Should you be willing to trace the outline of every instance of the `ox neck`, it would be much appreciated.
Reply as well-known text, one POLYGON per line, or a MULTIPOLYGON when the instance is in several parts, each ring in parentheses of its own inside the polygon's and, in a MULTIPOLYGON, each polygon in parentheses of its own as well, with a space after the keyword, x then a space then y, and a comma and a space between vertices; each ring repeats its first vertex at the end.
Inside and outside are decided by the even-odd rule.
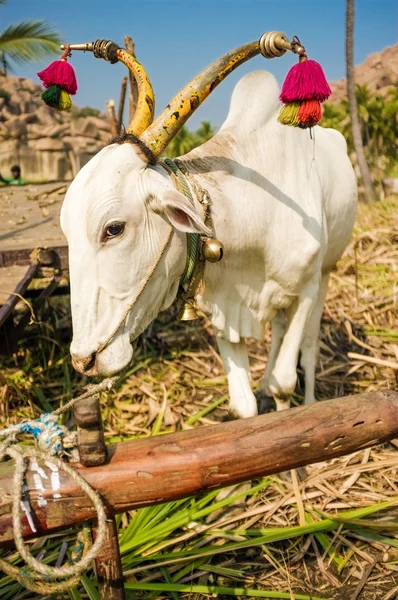
MULTIPOLYGON (((189 287, 192 279, 199 256, 200 234, 196 233, 187 233, 187 256, 185 269, 180 281, 180 285, 185 289, 189 287)), ((167 157, 160 161, 160 164, 167 170, 170 175, 174 185, 190 202, 194 207, 195 205, 194 198, 186 178, 181 168, 180 163, 167 157)))
MULTIPOLYGON (((188 304, 194 312, 190 313, 195 315, 196 295, 197 289, 203 277, 204 267, 204 260, 202 252, 203 238, 199 233, 187 233, 187 254, 185 270, 180 280, 179 291, 177 297, 178 301, 182 304, 182 312, 188 304)), ((181 162, 167 157, 158 162, 166 169, 170 176, 176 189, 182 193, 190 202, 195 207, 195 201, 190 186, 187 180, 188 172, 181 162)), ((205 224, 209 217, 209 208, 210 206, 207 193, 196 184, 192 187, 195 191, 196 199, 203 208, 205 224)))

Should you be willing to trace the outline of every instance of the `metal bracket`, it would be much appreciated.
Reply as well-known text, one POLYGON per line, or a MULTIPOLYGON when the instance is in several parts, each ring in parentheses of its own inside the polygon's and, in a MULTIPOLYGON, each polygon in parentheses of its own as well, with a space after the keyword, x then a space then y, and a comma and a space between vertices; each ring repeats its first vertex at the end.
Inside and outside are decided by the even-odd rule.
POLYGON ((305 48, 301 43, 297 36, 293 36, 292 41, 289 41, 287 37, 283 32, 271 31, 272 32, 267 32, 262 35, 259 41, 260 52, 265 58, 269 59, 282 56, 288 51, 301 55, 305 53, 305 48))
POLYGON ((63 50, 67 49, 77 51, 92 52, 96 58, 101 58, 109 62, 114 65, 119 60, 116 56, 116 52, 120 47, 114 42, 110 40, 99 39, 94 42, 89 42, 81 44, 63 44, 59 47, 63 50))

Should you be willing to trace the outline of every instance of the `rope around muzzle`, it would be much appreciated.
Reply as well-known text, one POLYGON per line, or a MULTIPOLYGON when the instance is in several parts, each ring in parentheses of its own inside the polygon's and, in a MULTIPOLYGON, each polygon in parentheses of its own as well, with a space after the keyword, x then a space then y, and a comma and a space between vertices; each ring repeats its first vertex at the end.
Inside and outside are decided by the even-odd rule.
POLYGON ((122 317, 112 332, 104 342, 100 344, 95 354, 97 355, 105 349, 110 343, 119 330, 124 324, 126 320, 152 276, 162 257, 171 239, 173 231, 173 226, 170 225, 165 239, 155 260, 150 268, 146 277, 142 282, 141 285, 133 299, 129 304, 122 317))
POLYGON ((66 449, 75 446, 77 441, 76 432, 70 433, 66 427, 57 424, 57 417, 68 410, 79 401, 93 396, 106 389, 110 389, 116 379, 105 379, 101 384, 88 386, 88 390, 52 413, 43 415, 37 420, 27 420, 0 431, 0 438, 6 438, 0 444, 0 462, 7 456, 15 461, 15 470, 13 484, 13 505, 12 512, 14 539, 16 547, 24 561, 31 567, 32 571, 11 564, 6 560, 0 557, 0 568, 8 575, 30 590, 42 594, 60 593, 76 585, 79 581, 83 572, 89 568, 91 562, 96 556, 103 545, 106 537, 106 515, 103 503, 99 495, 76 470, 59 457, 66 455, 66 449), (36 533, 33 517, 28 500, 24 500, 25 476, 29 461, 44 461, 48 466, 53 465, 58 471, 62 470, 78 484, 82 490, 91 500, 97 515, 98 526, 96 540, 92 545, 89 528, 85 527, 77 536, 77 544, 71 555, 74 562, 58 567, 49 566, 35 558, 29 551, 23 540, 21 521, 21 511, 25 512, 32 531, 36 533), (36 442, 36 448, 23 446, 19 441, 25 434, 32 434, 36 442), (55 581, 62 578, 66 581, 55 581))

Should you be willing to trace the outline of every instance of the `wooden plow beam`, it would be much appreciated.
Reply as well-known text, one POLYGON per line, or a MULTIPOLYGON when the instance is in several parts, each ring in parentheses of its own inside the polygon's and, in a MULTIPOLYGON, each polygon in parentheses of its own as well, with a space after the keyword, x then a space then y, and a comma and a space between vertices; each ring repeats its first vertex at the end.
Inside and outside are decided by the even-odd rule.
POLYGON ((8 355, 17 350, 17 342, 31 318, 31 307, 26 308, 23 314, 19 316, 18 324, 14 322, 14 310, 20 299, 33 298, 32 307, 35 312, 49 297, 55 293, 63 278, 68 266, 68 260, 67 247, 55 247, 51 248, 21 249, 0 251, 0 269, 15 266, 27 266, 26 272, 4 304, 0 306, 0 354, 8 355), (28 290, 29 286, 35 278, 46 278, 45 286, 35 290, 28 290))
MULTIPOLYGON (((318 462, 354 452, 398 437, 398 391, 386 390, 326 401, 289 410, 197 429, 120 443, 108 448, 107 464, 88 468, 76 465, 79 472, 101 495, 109 516, 136 508, 173 500, 191 495, 318 462)), ((34 537, 95 519, 95 512, 89 500, 73 480, 61 472, 59 488, 55 491, 51 487, 50 469, 43 465, 49 479, 40 478, 45 490, 36 489, 32 471, 27 472, 27 486, 33 517, 38 533, 33 534, 25 517, 22 523, 24 537, 34 537)), ((13 540, 12 521, 13 473, 15 466, 10 462, 0 464, 0 547, 7 545, 13 540)))

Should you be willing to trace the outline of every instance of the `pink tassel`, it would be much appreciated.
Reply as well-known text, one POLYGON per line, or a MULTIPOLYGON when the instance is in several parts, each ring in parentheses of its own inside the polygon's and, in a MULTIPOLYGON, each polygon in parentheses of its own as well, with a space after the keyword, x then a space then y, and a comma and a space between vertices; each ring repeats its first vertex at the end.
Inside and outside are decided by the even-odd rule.
POLYGON ((304 100, 317 100, 321 102, 325 101, 331 94, 331 90, 328 84, 321 65, 317 61, 307 59, 306 54, 299 58, 299 63, 293 66, 289 71, 283 84, 280 99, 283 103, 287 103, 304 100))
POLYGON ((57 85, 71 95, 75 95, 78 88, 75 73, 73 68, 67 61, 67 53, 64 53, 61 59, 53 62, 45 69, 38 73, 37 74, 41 80, 44 87, 48 88, 54 85, 57 85))

